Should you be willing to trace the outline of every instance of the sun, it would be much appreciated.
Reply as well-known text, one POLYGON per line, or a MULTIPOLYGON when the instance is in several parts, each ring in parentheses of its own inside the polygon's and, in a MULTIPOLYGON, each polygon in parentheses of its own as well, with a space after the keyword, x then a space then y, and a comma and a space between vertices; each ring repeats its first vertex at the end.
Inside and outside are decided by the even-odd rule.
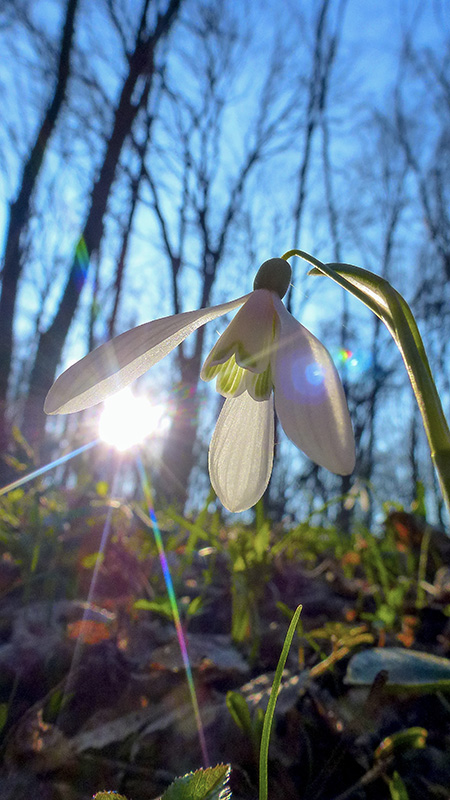
POLYGON ((103 410, 100 416, 99 425, 99 435, 102 440, 122 452, 141 443, 150 435, 161 434, 167 429, 169 422, 164 406, 152 404, 149 400, 143 397, 135 397, 130 388, 126 388, 105 401, 103 410))

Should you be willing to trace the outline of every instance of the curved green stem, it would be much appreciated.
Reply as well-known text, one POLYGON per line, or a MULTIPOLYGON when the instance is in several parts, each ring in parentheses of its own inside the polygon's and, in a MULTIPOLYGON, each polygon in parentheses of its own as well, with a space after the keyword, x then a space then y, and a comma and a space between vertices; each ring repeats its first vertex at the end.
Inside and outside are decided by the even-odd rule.
POLYGON ((270 737, 272 723, 283 671, 292 641, 300 616, 303 607, 300 604, 295 611, 288 629, 276 671, 272 686, 267 709, 265 714, 261 739, 259 773, 259 800, 267 800, 268 796, 268 757, 270 737))
POLYGON ((309 263, 322 273, 329 277, 364 303, 378 316, 379 316, 375 302, 371 302, 363 292, 349 282, 346 278, 341 276, 333 269, 329 265, 322 262, 306 252, 295 249, 288 251, 281 257, 286 260, 294 256, 298 256, 309 263))
POLYGON ((304 251, 293 249, 281 256, 286 260, 293 256, 298 256, 314 266, 313 273, 321 273, 329 277, 364 303, 385 323, 400 351, 419 407, 427 437, 433 463, 437 472, 444 500, 450 515, 450 431, 433 377, 424 346, 412 312, 403 297, 384 279, 358 267, 352 265, 335 263, 325 264, 304 251))

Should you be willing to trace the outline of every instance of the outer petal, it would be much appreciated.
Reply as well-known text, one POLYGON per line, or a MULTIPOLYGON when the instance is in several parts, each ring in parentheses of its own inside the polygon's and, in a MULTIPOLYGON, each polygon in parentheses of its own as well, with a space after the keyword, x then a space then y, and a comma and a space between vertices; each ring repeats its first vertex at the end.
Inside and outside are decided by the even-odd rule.
POLYGON ((250 508, 260 499, 266 488, 272 471, 274 439, 274 417, 272 395, 267 401, 255 402, 246 391, 240 396, 227 399, 219 416, 209 449, 209 472, 212 485, 221 502, 229 511, 238 512, 250 508))
POLYGON ((46 398, 44 409, 47 414, 70 413, 82 410, 98 403, 126 386, 145 372, 177 346, 191 333, 209 321, 243 304, 251 296, 249 294, 233 301, 212 307, 165 317, 144 324, 123 333, 97 348, 67 370, 59 377, 51 388, 46 398))
POLYGON ((274 358, 274 374, 275 408, 285 433, 313 461, 338 474, 350 474, 355 466, 355 448, 353 432, 344 392, 338 373, 327 350, 312 334, 290 315, 279 298, 275 297, 274 302, 280 318, 280 332, 277 351, 274 358))

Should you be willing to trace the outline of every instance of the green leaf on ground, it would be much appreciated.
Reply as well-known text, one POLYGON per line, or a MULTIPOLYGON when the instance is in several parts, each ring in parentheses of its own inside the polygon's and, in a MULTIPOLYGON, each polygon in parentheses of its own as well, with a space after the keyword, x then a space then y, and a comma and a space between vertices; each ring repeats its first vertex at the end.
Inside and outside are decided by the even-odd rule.
POLYGON ((163 795, 161 800, 229 800, 231 793, 228 783, 230 772, 230 766, 221 764, 207 769, 200 769, 175 780, 169 787, 163 795))
POLYGON ((128 800, 125 796, 118 793, 114 791, 101 791, 93 796, 93 800, 128 800))

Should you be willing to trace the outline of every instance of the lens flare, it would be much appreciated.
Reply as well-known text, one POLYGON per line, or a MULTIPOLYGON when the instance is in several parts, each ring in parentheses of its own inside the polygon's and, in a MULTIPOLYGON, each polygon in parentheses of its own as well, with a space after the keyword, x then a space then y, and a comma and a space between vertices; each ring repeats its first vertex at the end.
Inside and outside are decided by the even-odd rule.
POLYGON ((342 348, 331 353, 335 364, 339 370, 344 369, 347 381, 355 381, 368 373, 372 367, 372 357, 369 351, 361 348, 353 350, 342 348))
POLYGON ((141 459, 138 455, 136 462, 147 507, 150 526, 153 532, 157 547, 164 579, 166 586, 172 611, 176 632, 186 675, 189 691, 194 712, 205 769, 210 765, 208 752, 193 675, 187 648, 186 640, 182 625, 176 596, 159 526, 154 508, 150 484, 141 459))
POLYGON ((318 404, 322 402, 326 392, 325 383, 325 375, 324 368, 315 362, 311 353, 304 354, 300 352, 296 357, 292 359, 289 369, 285 371, 288 378, 286 381, 286 393, 295 394, 296 400, 310 404, 318 404))
POLYGON ((72 275, 72 279, 75 285, 76 291, 81 291, 86 281, 89 268, 89 254, 84 237, 81 237, 77 244, 75 251, 75 264, 72 275))
POLYGON ((354 357, 353 351, 346 349, 341 348, 338 352, 337 359, 340 363, 347 363, 351 358, 355 359, 355 355, 354 357))
POLYGON ((124 451, 144 441, 149 435, 162 434, 168 429, 169 420, 165 413, 165 407, 161 405, 155 405, 145 398, 134 396, 130 388, 126 388, 105 401, 104 408, 99 421, 99 435, 103 441, 120 451, 124 451))

